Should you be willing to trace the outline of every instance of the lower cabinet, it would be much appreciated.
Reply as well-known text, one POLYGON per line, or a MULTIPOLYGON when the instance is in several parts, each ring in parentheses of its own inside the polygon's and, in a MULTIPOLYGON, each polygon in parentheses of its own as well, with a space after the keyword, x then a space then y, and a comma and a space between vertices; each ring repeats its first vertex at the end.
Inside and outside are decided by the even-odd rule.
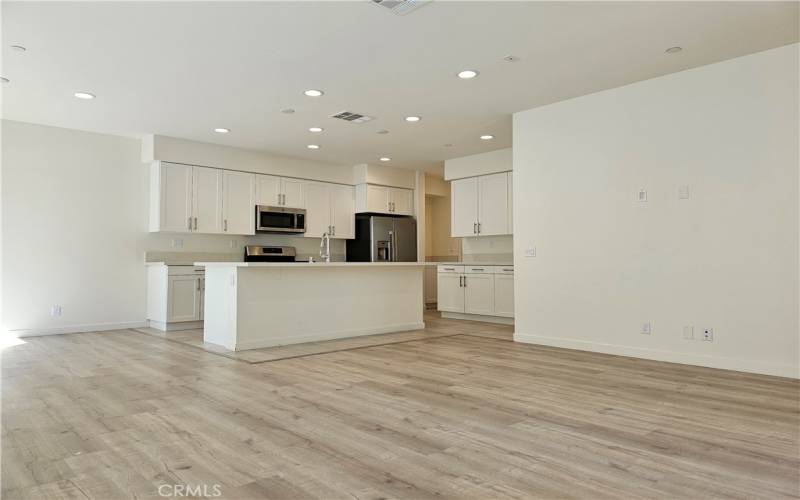
POLYGON ((444 312, 461 313, 488 316, 513 317, 513 267, 503 266, 439 265, 437 271, 437 278, 438 310, 444 312))
POLYGON ((199 328, 204 318, 204 297, 205 285, 204 270, 193 266, 171 266, 154 264, 148 266, 147 299, 147 318, 151 327, 165 331, 186 329, 199 328))

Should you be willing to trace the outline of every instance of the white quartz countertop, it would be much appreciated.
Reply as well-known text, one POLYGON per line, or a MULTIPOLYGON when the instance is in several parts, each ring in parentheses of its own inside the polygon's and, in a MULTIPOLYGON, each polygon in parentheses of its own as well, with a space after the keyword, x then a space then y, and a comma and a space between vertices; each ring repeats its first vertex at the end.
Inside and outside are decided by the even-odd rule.
POLYGON ((295 268, 316 267, 321 268, 336 267, 422 267, 426 263, 412 262, 315 262, 311 263, 309 262, 195 262, 194 266, 215 267, 280 267, 295 268))

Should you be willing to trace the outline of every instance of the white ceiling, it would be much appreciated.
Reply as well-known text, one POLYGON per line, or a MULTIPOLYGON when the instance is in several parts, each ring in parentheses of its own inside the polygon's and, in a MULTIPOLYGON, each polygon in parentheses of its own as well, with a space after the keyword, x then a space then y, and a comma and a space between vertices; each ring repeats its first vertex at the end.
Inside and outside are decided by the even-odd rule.
POLYGON ((434 169, 442 160, 510 146, 512 112, 798 41, 798 3, 742 2, 586 2, 456 2, 437 0, 406 16, 398 16, 365 0, 350 2, 139 2, 2 2, 2 75, 12 81, 3 85, 3 118, 123 135, 158 134, 276 152, 287 155, 345 164, 374 163, 381 156, 393 157, 392 166, 434 169), (359 125, 332 120, 328 116, 343 109, 378 117, 374 121, 359 125), (462 69, 479 69, 480 77, 467 81, 454 77, 462 69), (94 101, 80 101, 71 95, 81 89, 98 95, 94 101), (311 88, 326 91, 322 98, 306 98, 301 91, 311 88), (404 115, 422 115, 420 123, 404 123, 404 115), (664 49, 678 45, 685 50, 668 56, 664 49), (214 127, 230 127, 230 135, 214 134, 214 127), (26 46, 26 53, 9 50, 12 43, 26 46), (477 139, 484 132, 497 136, 492 142, 477 139), (308 133, 309 126, 324 126, 322 134, 308 133), (287 106, 298 110, 290 116, 279 111, 287 106), (306 150, 308 143, 321 144, 320 151, 306 150), (508 63, 502 58, 513 54, 519 61, 508 63))

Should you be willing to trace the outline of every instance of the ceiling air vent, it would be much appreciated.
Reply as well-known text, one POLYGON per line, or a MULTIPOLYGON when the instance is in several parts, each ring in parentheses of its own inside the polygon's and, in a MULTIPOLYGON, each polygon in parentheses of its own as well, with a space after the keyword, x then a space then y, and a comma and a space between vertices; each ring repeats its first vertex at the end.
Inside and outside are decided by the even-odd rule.
POLYGON ((426 4, 431 2, 433 0, 370 0, 376 5, 378 5, 388 9, 396 15, 404 15, 425 5, 426 4))
POLYGON ((333 118, 339 119, 353 123, 364 123, 370 121, 374 119, 374 117, 369 116, 357 113, 350 112, 346 111, 343 111, 330 116, 333 118))

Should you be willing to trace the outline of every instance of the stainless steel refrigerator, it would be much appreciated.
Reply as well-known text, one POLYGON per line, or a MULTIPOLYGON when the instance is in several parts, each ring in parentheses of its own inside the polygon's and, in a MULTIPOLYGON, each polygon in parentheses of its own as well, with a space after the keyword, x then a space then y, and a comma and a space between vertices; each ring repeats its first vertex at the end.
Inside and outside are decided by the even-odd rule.
POLYGON ((347 261, 360 262, 417 262, 416 220, 412 217, 402 216, 389 216, 370 214, 357 214, 355 222, 355 239, 347 240, 346 247, 346 253, 347 261))

